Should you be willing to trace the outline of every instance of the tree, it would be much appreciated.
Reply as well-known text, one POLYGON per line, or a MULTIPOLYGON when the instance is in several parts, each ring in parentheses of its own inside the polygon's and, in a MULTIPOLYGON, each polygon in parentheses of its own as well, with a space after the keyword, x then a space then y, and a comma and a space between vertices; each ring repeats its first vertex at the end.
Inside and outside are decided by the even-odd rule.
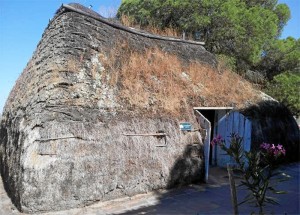
POLYGON ((279 74, 287 71, 291 71, 295 72, 296 71, 300 72, 299 70, 300 66, 300 39, 296 40, 295 38, 289 37, 288 38, 279 40, 274 40, 270 43, 266 45, 264 53, 261 61, 259 65, 258 64, 258 69, 265 72, 270 80, 275 76, 279 74))
POLYGON ((238 62, 244 63, 246 65, 257 65, 261 58, 261 54, 265 45, 279 36, 282 29, 290 17, 290 12, 288 6, 284 4, 277 4, 277 0, 123 0, 118 12, 119 17, 123 14, 131 16, 136 23, 142 26, 153 25, 163 29, 169 27, 176 28, 179 32, 184 31, 188 34, 193 35, 197 32, 201 34, 201 38, 206 44, 206 48, 210 51, 217 54, 223 54, 236 58, 238 62))
POLYGON ((300 89, 300 71, 295 71, 297 72, 287 72, 276 75, 272 81, 268 84, 267 91, 270 95, 287 106, 291 111, 294 115, 299 116, 300 114, 300 99, 299 95, 300 89))
POLYGON ((300 89, 300 39, 296 40, 295 38, 289 37, 288 38, 279 40, 275 40, 270 43, 266 45, 264 53, 261 61, 257 69, 265 73, 270 81, 267 85, 265 90, 273 97, 287 106, 295 116, 300 116, 300 99, 299 95, 300 89))

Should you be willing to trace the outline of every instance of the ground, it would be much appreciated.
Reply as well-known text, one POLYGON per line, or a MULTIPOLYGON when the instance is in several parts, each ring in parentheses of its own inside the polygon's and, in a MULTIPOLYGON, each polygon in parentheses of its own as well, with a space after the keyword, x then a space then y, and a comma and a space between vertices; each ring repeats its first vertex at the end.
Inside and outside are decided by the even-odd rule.
MULTIPOLYGON (((116 200, 94 204, 84 208, 80 208, 63 211, 46 213, 43 215, 75 215, 79 214, 92 215, 117 214, 156 214, 229 214, 233 214, 232 209, 227 174, 226 170, 217 168, 212 168, 210 172, 210 177, 208 183, 204 184, 194 185, 168 191, 163 190, 142 195, 138 195, 133 197, 128 197, 116 200)), ((300 214, 300 205, 299 200, 300 194, 299 190, 300 174, 300 162, 284 166, 282 169, 291 176, 290 180, 279 185, 278 188, 287 191, 287 194, 277 195, 280 205, 270 206, 265 207, 268 213, 277 214, 300 214)), ((21 215, 11 203, 4 190, 1 179, 0 188, 0 214, 11 215, 21 215)), ((239 207, 240 214, 249 214, 253 211, 257 211, 257 209, 245 204, 239 207)), ((245 195, 245 191, 239 189, 238 197, 245 195)))

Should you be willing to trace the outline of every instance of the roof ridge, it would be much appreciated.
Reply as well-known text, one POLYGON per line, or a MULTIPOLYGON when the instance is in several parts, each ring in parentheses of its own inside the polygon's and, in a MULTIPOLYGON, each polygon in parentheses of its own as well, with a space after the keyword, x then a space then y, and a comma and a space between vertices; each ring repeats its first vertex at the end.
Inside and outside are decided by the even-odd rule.
POLYGON ((64 4, 60 7, 56 13, 57 14, 62 13, 68 10, 69 11, 77 12, 77 13, 90 17, 110 26, 127 32, 139 35, 145 37, 153 39, 166 40, 164 41, 178 42, 191 44, 198 45, 202 46, 204 49, 203 45, 205 45, 205 43, 204 42, 200 42, 175 38, 157 35, 149 33, 141 32, 136 29, 128 27, 115 23, 110 22, 99 14, 92 10, 80 4, 76 3, 73 3, 69 4, 64 4))

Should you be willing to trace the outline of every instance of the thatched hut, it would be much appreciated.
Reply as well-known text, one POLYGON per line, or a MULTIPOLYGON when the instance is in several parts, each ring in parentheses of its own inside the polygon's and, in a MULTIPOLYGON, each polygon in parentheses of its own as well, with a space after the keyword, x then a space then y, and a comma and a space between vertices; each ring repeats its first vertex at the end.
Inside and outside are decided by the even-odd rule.
POLYGON ((77 4, 62 5, 48 25, 34 54, 12 90, 4 108, 0 128, 0 161, 1 175, 7 192, 18 209, 25 212, 33 212, 57 210, 83 206, 96 202, 147 192, 151 190, 176 186, 204 179, 203 136, 193 110, 194 106, 232 106, 243 107, 261 100, 260 95, 251 85, 232 72, 219 68, 215 56, 205 50, 202 43, 193 42, 153 35, 111 23, 89 9, 77 4), (193 129, 188 132, 179 130, 180 122, 189 122, 193 129))

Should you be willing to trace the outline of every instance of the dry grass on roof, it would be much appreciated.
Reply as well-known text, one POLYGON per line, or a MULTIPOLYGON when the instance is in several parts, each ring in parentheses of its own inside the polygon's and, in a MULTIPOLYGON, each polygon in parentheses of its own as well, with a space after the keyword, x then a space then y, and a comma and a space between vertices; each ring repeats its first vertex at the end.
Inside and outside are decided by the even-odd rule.
MULTIPOLYGON (((142 26, 135 23, 132 17, 122 14, 120 18, 120 21, 124 26, 134 28, 138 30, 142 30, 153 34, 158 35, 169 37, 181 38, 182 37, 182 33, 178 30, 174 28, 170 28, 172 27, 162 29, 157 26, 153 25, 150 25, 142 27, 142 26)), ((188 39, 187 37, 186 39, 188 39)))
POLYGON ((221 73, 209 67, 198 62, 194 62, 187 64, 182 62, 177 56, 166 53, 157 48, 146 50, 144 54, 129 51, 124 55, 118 55, 118 57, 123 56, 121 60, 121 67, 111 63, 114 55, 113 50, 111 56, 107 58, 110 62, 106 62, 105 66, 111 75, 110 82, 111 86, 118 86, 119 90, 119 97, 126 101, 130 107, 145 109, 163 109, 172 114, 180 114, 182 109, 190 108, 192 106, 226 106, 234 104, 241 108, 246 102, 257 101, 257 94, 251 84, 235 73, 228 70, 221 71, 221 73))

